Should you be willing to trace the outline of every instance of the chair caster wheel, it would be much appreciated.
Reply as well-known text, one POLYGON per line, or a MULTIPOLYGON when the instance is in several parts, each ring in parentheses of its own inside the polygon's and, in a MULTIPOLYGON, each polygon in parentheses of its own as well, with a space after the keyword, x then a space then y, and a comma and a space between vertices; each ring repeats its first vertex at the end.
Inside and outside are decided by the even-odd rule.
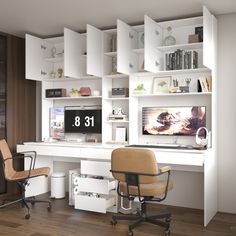
POLYGON ((51 203, 47 208, 48 212, 51 212, 52 206, 51 208, 51 203))
POLYGON ((164 236, 170 236, 170 230, 166 230, 164 233, 164 236))
POLYGON ((25 217, 25 219, 28 219, 26 220, 30 219, 30 214, 26 214, 25 217))
POLYGON ((114 219, 111 220, 111 225, 114 226, 117 224, 117 221, 114 219))
POLYGON ((131 231, 129 231, 127 235, 128 236, 133 236, 133 232, 131 231))
POLYGON ((171 221, 171 217, 167 218, 165 220, 166 223, 170 223, 171 221))

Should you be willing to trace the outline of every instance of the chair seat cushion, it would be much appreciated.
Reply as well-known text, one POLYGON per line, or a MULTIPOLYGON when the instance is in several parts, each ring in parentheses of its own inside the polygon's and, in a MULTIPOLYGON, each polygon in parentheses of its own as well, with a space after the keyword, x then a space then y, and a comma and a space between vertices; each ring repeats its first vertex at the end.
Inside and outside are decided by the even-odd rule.
MULTIPOLYGON (((159 196, 164 194, 165 193, 166 185, 166 181, 160 180, 159 179, 156 183, 150 184, 141 184, 140 187, 140 196, 144 196, 142 197, 149 196, 159 196)), ((136 186, 129 186, 129 194, 134 196, 138 196, 138 187, 136 186)), ((120 182, 120 192, 122 192, 126 194, 128 194, 127 191, 127 187, 125 182, 120 182)), ((173 184, 171 180, 170 179, 168 187, 168 191, 170 191, 172 188, 173 190, 173 184)))
MULTIPOLYGON (((39 176, 48 176, 50 172, 50 168, 48 167, 42 167, 40 168, 32 169, 30 173, 30 177, 29 178, 31 178, 39 176)), ((19 180, 28 178, 29 175, 29 171, 28 170, 26 171, 18 171, 13 174, 11 178, 11 180, 19 180)))

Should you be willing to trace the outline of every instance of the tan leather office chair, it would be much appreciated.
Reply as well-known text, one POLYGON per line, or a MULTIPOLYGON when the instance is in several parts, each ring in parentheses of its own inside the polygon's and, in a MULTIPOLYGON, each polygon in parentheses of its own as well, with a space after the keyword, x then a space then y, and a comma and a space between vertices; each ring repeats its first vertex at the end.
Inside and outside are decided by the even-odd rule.
POLYGON ((7 142, 3 139, 4 140, 0 140, 0 149, 1 155, 3 159, 3 168, 5 177, 7 181, 12 181, 17 182, 21 189, 22 196, 19 199, 0 205, 0 209, 1 208, 20 202, 23 204, 21 205, 26 207, 28 212, 25 216, 26 220, 30 218, 29 209, 29 205, 26 203, 29 202, 33 205, 36 203, 47 203, 48 205, 48 211, 52 210, 51 209, 51 201, 36 200, 35 197, 26 198, 25 195, 25 188, 28 184, 28 180, 35 177, 42 176, 48 176, 50 171, 50 167, 35 168, 36 154, 36 152, 34 151, 18 153, 15 155, 13 157, 8 146, 7 142), (30 158, 30 166, 29 170, 23 171, 16 171, 13 166, 13 160, 18 158, 30 158))
POLYGON ((136 220, 133 224, 129 226, 128 236, 132 236, 133 232, 132 230, 142 222, 147 222, 164 227, 165 228, 164 235, 166 236, 170 235, 170 227, 171 215, 170 213, 148 216, 146 209, 146 202, 152 201, 161 202, 166 198, 168 192, 174 187, 170 179, 170 167, 158 168, 155 153, 148 149, 136 148, 120 148, 113 150, 111 158, 111 171, 113 176, 118 182, 118 186, 117 191, 119 196, 127 198, 131 201, 137 196, 141 204, 141 210, 135 215, 112 215, 111 225, 116 225, 117 220, 136 220), (163 174, 167 174, 166 180, 161 180, 158 176, 163 174))

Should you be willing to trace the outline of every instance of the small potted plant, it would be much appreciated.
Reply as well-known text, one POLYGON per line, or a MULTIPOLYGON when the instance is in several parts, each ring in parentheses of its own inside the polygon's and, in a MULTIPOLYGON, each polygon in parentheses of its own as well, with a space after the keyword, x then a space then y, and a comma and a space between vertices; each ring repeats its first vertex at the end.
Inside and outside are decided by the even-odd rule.
POLYGON ((72 88, 69 93, 69 96, 72 97, 76 97, 80 96, 80 94, 79 90, 72 88))
POLYGON ((146 89, 144 88, 144 84, 143 83, 138 85, 137 86, 133 91, 133 94, 136 95, 145 94, 146 93, 146 89))

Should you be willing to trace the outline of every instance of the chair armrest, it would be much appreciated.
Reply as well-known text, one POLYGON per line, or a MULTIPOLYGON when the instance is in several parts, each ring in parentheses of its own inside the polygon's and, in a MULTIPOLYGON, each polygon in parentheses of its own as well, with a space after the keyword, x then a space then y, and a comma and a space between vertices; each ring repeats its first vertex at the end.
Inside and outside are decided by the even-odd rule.
POLYGON ((164 173, 170 171, 171 169, 171 167, 169 166, 163 166, 165 167, 159 168, 160 173, 164 173))
POLYGON ((4 159, 3 164, 5 168, 5 162, 8 160, 12 159, 12 160, 16 159, 20 159, 21 157, 21 159, 30 158, 31 159, 30 164, 29 172, 28 177, 29 178, 31 173, 33 161, 33 157, 29 155, 23 155, 19 154, 21 155, 15 155, 11 157, 4 159))
POLYGON ((14 155, 15 156, 19 156, 23 154, 33 154, 32 158, 34 158, 33 163, 32 169, 36 168, 35 167, 35 164, 37 155, 36 151, 25 151, 23 152, 19 152, 14 155))

